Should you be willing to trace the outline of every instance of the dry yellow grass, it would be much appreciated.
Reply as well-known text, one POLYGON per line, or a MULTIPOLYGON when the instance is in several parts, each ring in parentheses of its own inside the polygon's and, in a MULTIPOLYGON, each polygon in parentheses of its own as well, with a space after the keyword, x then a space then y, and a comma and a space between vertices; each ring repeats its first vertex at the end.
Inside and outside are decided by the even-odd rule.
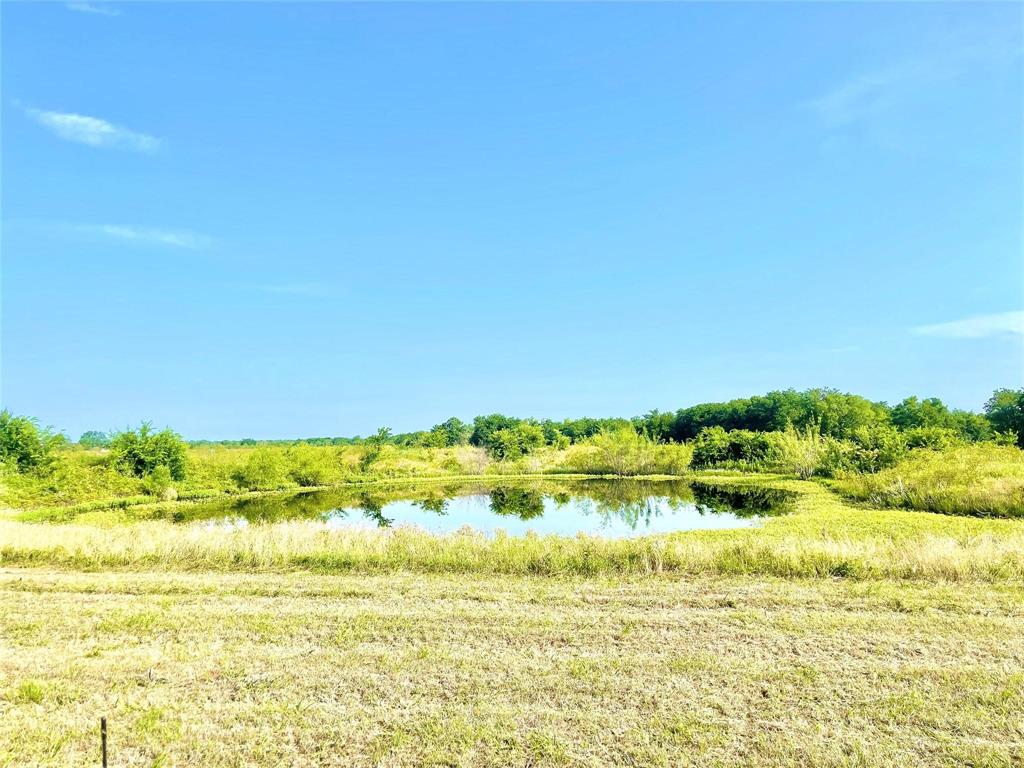
POLYGON ((1012 766, 1024 759, 1024 590, 1011 586, 729 577, 601 579, 414 575, 334 576, 307 574, 91 574, 5 568, 0 579, 0 765, 22 768, 97 764, 99 716, 109 716, 113 766, 672 766, 1012 766))

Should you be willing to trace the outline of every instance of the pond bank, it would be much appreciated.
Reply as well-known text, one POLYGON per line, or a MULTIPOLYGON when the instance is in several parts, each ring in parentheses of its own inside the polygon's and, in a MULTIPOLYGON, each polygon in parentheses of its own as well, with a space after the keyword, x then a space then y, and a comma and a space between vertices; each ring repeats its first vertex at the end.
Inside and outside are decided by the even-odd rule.
POLYGON ((917 512, 856 508, 814 482, 775 479, 770 485, 797 493, 794 513, 770 519, 755 529, 695 531, 618 540, 587 536, 488 537, 471 533, 436 535, 414 530, 332 530, 315 521, 291 521, 223 531, 162 521, 97 525, 0 522, 0 564, 124 570, 241 571, 312 570, 326 572, 394 572, 568 575, 635 574, 758 574, 789 577, 899 578, 903 579, 1014 582, 1024 580, 1024 527, 1016 521, 953 517, 917 512))

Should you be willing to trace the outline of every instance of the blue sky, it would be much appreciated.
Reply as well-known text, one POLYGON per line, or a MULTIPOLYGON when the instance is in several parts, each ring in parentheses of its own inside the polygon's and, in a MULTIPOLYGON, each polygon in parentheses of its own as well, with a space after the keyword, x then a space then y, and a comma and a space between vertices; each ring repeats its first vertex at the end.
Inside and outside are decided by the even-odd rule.
POLYGON ((151 421, 197 439, 365 434, 385 423, 400 432, 493 411, 540 417, 630 415, 790 387, 831 386, 892 402, 914 393, 977 410, 994 387, 1024 384, 1024 206, 1022 9, 1012 4, 435 4, 105 3, 4 3, 2 9, 3 405, 71 433, 151 421))

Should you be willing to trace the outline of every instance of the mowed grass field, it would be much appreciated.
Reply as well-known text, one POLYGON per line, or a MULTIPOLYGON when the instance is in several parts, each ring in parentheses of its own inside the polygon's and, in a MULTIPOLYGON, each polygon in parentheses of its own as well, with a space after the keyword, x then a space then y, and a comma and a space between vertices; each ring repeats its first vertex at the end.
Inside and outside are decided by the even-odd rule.
POLYGON ((98 765, 99 717, 109 717, 111 766, 473 766, 496 765, 835 766, 1015 766, 1024 759, 1024 587, 1008 584, 717 576, 581 578, 400 574, 376 575, 193 573, 100 573, 4 568, 0 578, 0 766, 98 765))

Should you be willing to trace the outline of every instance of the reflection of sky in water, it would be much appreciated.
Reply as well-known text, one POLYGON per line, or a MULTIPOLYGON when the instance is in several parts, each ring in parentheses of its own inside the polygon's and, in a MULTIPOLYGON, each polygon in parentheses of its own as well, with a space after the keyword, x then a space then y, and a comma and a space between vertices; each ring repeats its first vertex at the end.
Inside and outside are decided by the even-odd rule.
MULTIPOLYGON (((409 501, 396 501, 382 505, 379 514, 394 526, 413 525, 434 533, 446 533, 468 526, 487 535, 503 529, 508 535, 522 535, 530 531, 542 534, 574 535, 579 532, 613 538, 620 538, 684 530, 740 528, 756 525, 760 520, 755 517, 739 517, 728 512, 700 512, 693 503, 671 503, 665 497, 648 497, 627 505, 599 504, 589 500, 575 497, 561 504, 549 496, 543 497, 543 514, 524 520, 512 514, 496 514, 491 508, 491 497, 485 493, 449 498, 442 514, 427 510, 417 503, 409 501)), ((334 527, 378 528, 378 520, 357 507, 331 511, 327 517, 327 526, 334 527)))

